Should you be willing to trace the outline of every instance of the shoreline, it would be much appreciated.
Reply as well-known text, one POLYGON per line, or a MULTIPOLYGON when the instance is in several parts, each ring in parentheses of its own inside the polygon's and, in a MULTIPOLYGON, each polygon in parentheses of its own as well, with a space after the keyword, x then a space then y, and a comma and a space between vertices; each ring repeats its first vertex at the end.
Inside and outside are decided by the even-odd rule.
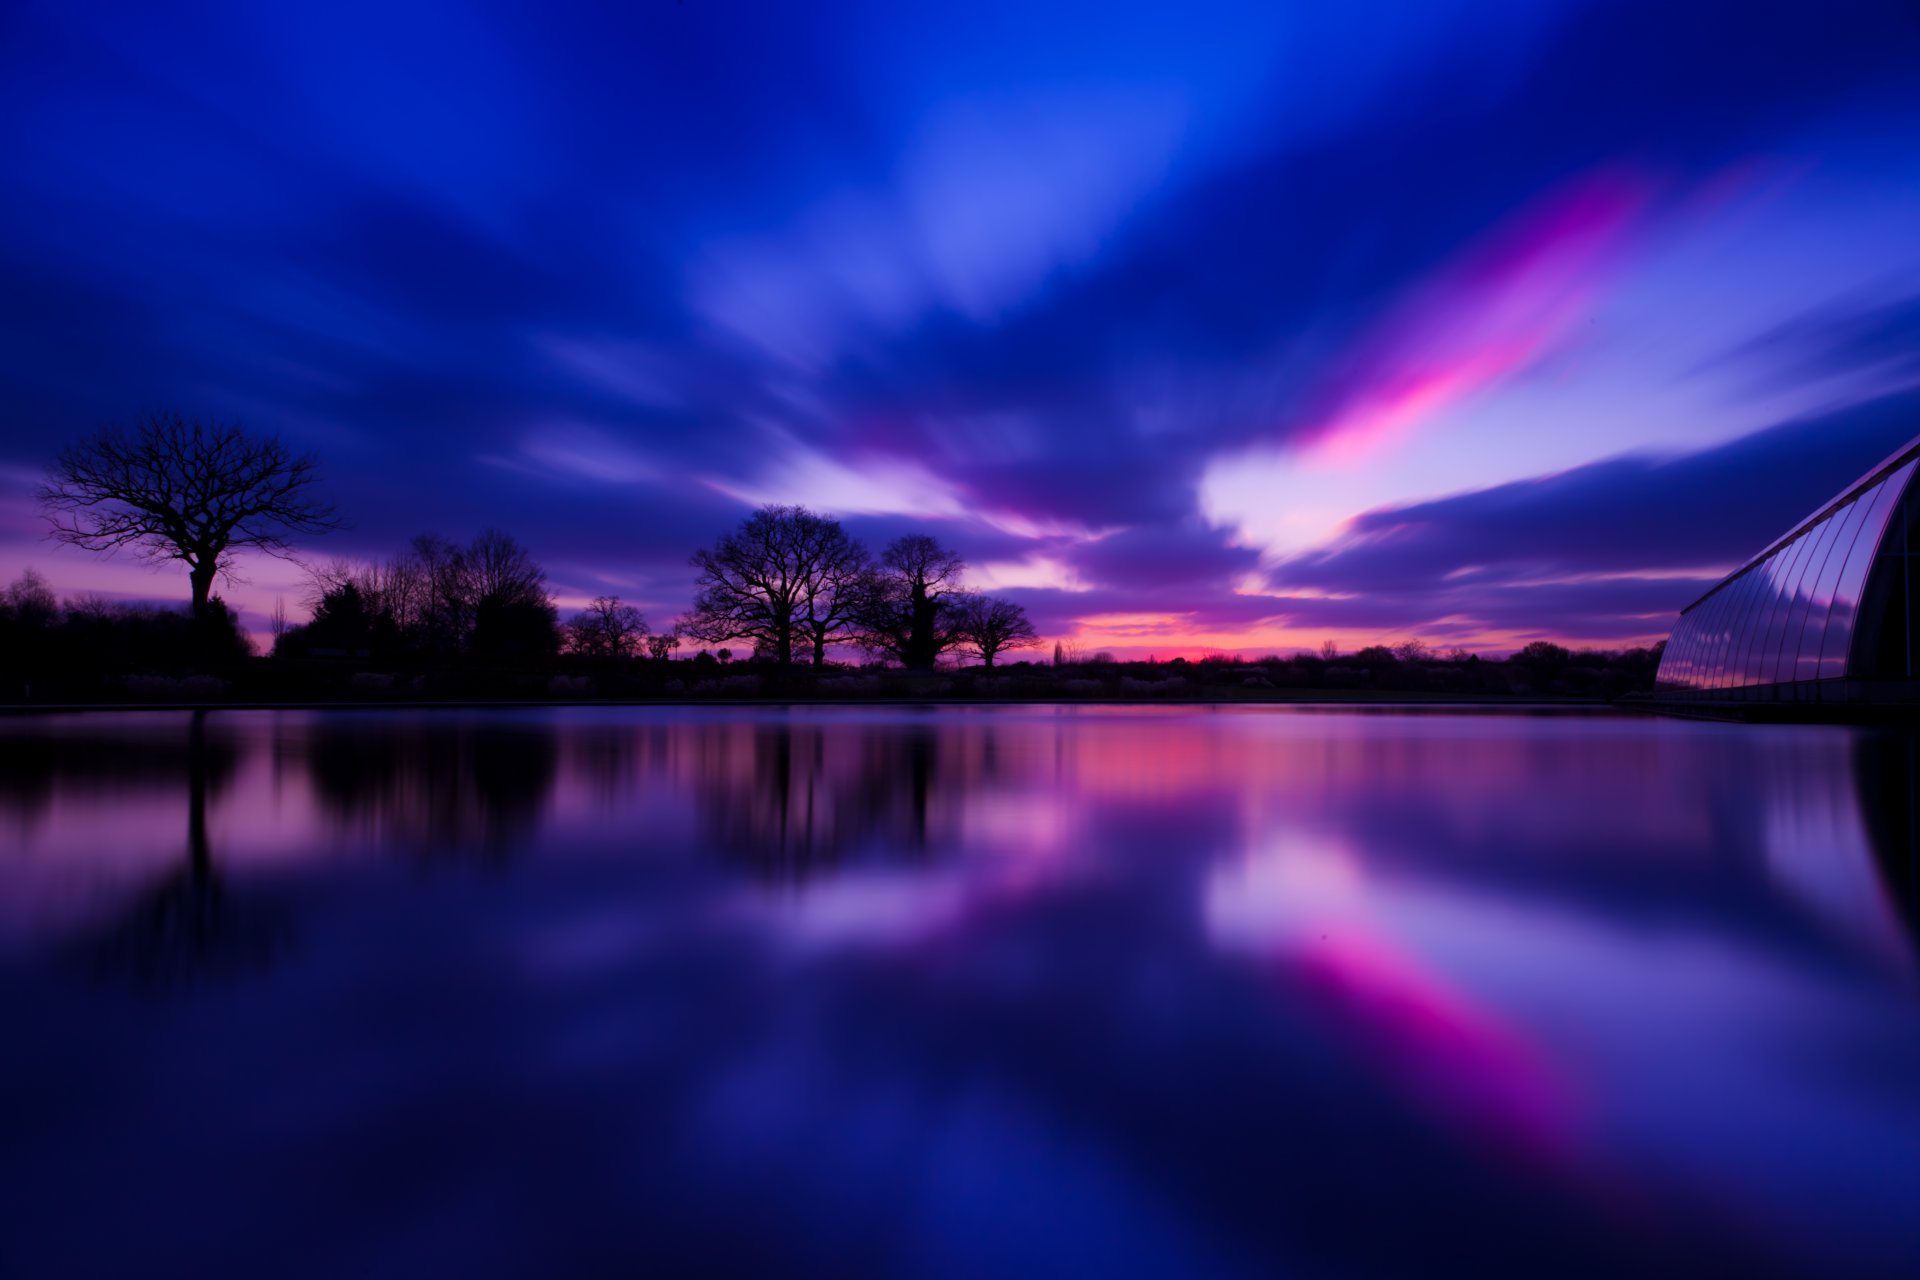
POLYGON ((844 698, 752 698, 536 699, 316 700, 12 703, 0 704, 0 716, 94 712, 173 711, 391 710, 395 711, 576 708, 753 708, 970 707, 974 708, 1069 707, 1303 708, 1454 709, 1650 714, 1661 709, 1650 704, 1574 698, 1432 696, 1398 695, 1390 697, 1218 698, 1150 698, 1002 699, 941 696, 844 698))

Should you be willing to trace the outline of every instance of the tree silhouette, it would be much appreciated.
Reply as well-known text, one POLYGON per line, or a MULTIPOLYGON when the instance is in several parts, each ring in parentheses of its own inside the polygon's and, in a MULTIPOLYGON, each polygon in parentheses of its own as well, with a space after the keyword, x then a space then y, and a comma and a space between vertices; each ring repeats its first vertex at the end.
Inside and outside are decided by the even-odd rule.
POLYGON ((468 645, 474 653, 495 658, 546 657, 557 651, 559 640, 557 611, 546 589, 546 574, 514 539, 496 529, 485 529, 465 551, 473 606, 473 626, 468 645))
POLYGON ((891 655, 911 670, 931 670, 940 655, 962 641, 959 606, 966 596, 959 583, 966 562, 927 535, 906 535, 886 547, 879 569, 872 575, 859 618, 860 641, 871 649, 891 655))
POLYGON ((392 649, 397 642, 398 634, 389 615, 380 609, 356 581, 348 580, 326 591, 313 607, 312 616, 302 633, 302 642, 307 649, 334 648, 351 655, 392 649))
POLYGON ((660 661, 666 661, 681 644, 681 638, 674 630, 648 636, 644 642, 651 657, 660 661))
POLYGON ((812 644, 814 663, 822 662, 826 645, 851 632, 857 607, 866 600, 866 554, 835 521, 798 506, 768 505, 751 514, 736 531, 723 537, 713 548, 696 552, 689 562, 699 570, 696 599, 680 627, 687 635, 706 643, 748 639, 784 666, 791 665, 796 641, 812 644))
POLYGON ((1039 636, 1021 606, 1004 598, 985 596, 968 596, 956 606, 958 629, 964 643, 978 653, 986 667, 991 668, 997 655, 1005 650, 1031 647, 1039 643, 1039 636))
POLYGON ((178 560, 188 567, 193 614, 205 617, 214 577, 231 573, 231 553, 249 548, 287 556, 290 535, 322 533, 342 526, 331 507, 316 500, 310 493, 317 479, 317 461, 310 455, 294 455, 276 437, 252 435, 237 425, 210 424, 167 413, 151 415, 131 432, 110 428, 62 451, 37 497, 58 541, 105 553, 127 546, 154 561, 178 560))
POLYGON ((27 568, 0 595, 0 615, 15 626, 39 630, 51 628, 59 619, 59 602, 43 576, 36 570, 27 568))
MULTIPOLYGON (((417 536, 406 553, 383 564, 359 565, 342 561, 313 571, 315 622, 319 621, 321 605, 351 585, 358 598, 358 609, 405 647, 442 659, 464 654, 494 658, 549 657, 558 646, 557 612, 547 591, 545 572, 511 536, 489 528, 464 548, 433 534, 417 536)), ((288 632, 294 652, 320 639, 310 626, 288 632)))
POLYGON ((593 599, 587 608, 575 614, 567 624, 568 644, 572 652, 589 658, 624 659, 637 656, 650 631, 639 609, 623 603, 618 596, 600 596, 593 599))
POLYGON ((1565 647, 1542 640, 1536 640, 1525 645, 1513 655, 1513 661, 1521 664, 1545 667, 1558 667, 1566 665, 1572 658, 1572 652, 1565 647))

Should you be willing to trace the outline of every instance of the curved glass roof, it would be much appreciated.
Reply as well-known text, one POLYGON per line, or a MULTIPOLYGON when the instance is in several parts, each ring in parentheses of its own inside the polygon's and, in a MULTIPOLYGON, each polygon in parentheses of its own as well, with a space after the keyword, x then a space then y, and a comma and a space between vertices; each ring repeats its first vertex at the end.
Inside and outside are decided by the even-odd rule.
POLYGON ((1656 679, 1660 692, 1700 692, 1834 679, 1854 675, 1854 630, 1868 593, 1870 573, 1920 461, 1920 439, 1914 440, 1683 611, 1670 637, 1656 679))

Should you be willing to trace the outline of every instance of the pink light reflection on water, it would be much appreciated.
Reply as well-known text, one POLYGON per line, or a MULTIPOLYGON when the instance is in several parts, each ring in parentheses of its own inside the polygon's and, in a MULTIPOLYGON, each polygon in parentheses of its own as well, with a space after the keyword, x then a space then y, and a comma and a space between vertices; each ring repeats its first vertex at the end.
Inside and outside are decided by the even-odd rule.
POLYGON ((1545 1050, 1508 1019, 1387 934, 1372 915, 1363 860, 1331 840, 1280 840, 1237 864, 1218 865, 1208 877, 1203 912, 1215 945, 1256 956, 1274 977, 1276 998, 1288 1006, 1308 1008, 1375 1073, 1419 1107, 1475 1142, 1544 1168, 1572 1163, 1579 1126, 1571 1082, 1545 1050))
MULTIPOLYGON (((1012 1153, 1059 1138, 1062 1204, 1104 1178, 1202 1252, 1297 1262, 1302 1240, 1325 1257, 1365 1257, 1367 1227, 1311 1206, 1331 1176, 1308 1153, 1349 1143, 1354 1196, 1405 1225, 1405 1264, 1435 1240, 1532 1227, 1462 1227, 1458 1214, 1516 1195, 1544 1223, 1538 1248, 1655 1257, 1674 1239, 1724 1262, 1750 1252, 1856 1261, 1895 1237, 1914 1096, 1871 1064, 1915 1052, 1910 934, 1889 894, 1882 773, 1905 762, 1866 737, 1599 717, 1004 707, 1000 709, 630 709, 370 715, 216 713, 194 739, 183 720, 95 717, 0 724, 10 763, 0 810, 71 883, 118 866, 117 898, 187 855, 189 779, 203 780, 207 858, 231 917, 287 925, 274 967, 194 975, 195 1026, 225 1028, 235 1118, 269 1111, 283 1139, 251 1156, 265 1168, 312 1155, 295 1134, 412 1167, 380 1137, 394 1097, 441 1118, 438 1145, 479 1170, 532 1134, 583 1156, 548 1162, 561 1199, 589 1199, 603 1134, 652 1135, 621 1147, 622 1175, 724 1203, 750 1189, 768 1239, 807 1229, 782 1211, 782 1186, 832 1234, 879 1228, 835 1216, 890 1195, 899 1152, 934 1152, 983 1096, 1016 1134, 968 1154, 969 1188, 1012 1185, 1012 1153), (360 1082, 315 1120, 274 1054, 281 1035, 301 1045, 299 1072, 360 1082), (782 1158, 753 1107, 809 1139, 805 1160, 782 1158), (88 827, 87 807, 125 806, 125 825, 88 827), (1234 1198, 1246 1178, 1276 1189, 1253 1211, 1234 1198), (842 1122, 870 1128, 866 1145, 827 1142, 842 1122), (504 1147, 466 1145, 499 1127, 504 1147)), ((37 1159, 97 1171, 145 1124, 138 1098, 175 1110, 207 1050, 158 1019, 117 1023, 118 996, 71 984, 32 1036, 39 1089, 103 1090, 75 1112, 113 1120, 44 1135, 37 1159), (59 1084, 79 1045, 114 1045, 109 1064, 59 1084)), ((67 952, 115 921, 111 904, 16 937, 13 950, 67 952)), ((27 882, 18 857, 0 859, 0 898, 27 882)), ((0 998, 30 981, 7 969, 0 998)))

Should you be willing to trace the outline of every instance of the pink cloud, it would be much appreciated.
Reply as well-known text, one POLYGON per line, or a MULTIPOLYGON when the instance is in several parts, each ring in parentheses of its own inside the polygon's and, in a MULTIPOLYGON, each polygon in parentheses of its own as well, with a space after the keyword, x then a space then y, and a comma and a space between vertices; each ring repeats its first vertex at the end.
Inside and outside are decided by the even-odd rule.
POLYGON ((1309 446, 1322 460, 1354 461, 1408 435, 1443 410, 1532 365, 1556 347, 1592 307, 1631 233, 1654 194, 1651 181, 1614 170, 1588 175, 1542 200, 1416 288, 1357 350, 1330 396, 1332 407, 1308 433, 1309 446))

